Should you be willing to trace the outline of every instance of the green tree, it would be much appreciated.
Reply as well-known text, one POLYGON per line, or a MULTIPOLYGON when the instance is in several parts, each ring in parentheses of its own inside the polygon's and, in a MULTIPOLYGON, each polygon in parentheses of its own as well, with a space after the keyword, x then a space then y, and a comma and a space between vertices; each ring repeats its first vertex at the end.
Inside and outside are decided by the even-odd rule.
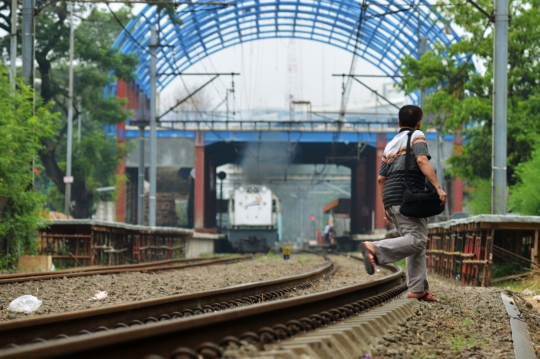
MULTIPOLYGON (((474 183, 478 179, 489 179, 491 174, 493 47, 493 25, 479 12, 471 6, 458 6, 438 7, 445 20, 462 28, 465 34, 460 41, 446 47, 438 43, 419 60, 406 56, 403 60, 404 64, 402 88, 408 93, 418 89, 433 91, 427 97, 425 111, 430 115, 428 119, 449 133, 459 133, 464 135, 464 143, 461 155, 451 157, 450 162, 452 175, 468 179, 474 183), (460 64, 456 58, 463 60, 460 64), (477 66, 471 62, 472 58, 477 66)), ((540 28, 537 24, 540 20, 540 1, 536 0, 510 1, 511 22, 509 31, 508 104, 508 182, 511 187, 519 181, 519 175, 515 176, 515 170, 519 164, 530 159, 540 127, 540 90, 538 86, 540 79, 540 63, 536 60, 540 54, 540 28)), ((476 2, 490 14, 493 8, 493 1, 481 0, 476 2)), ((456 4, 460 1, 450 0, 456 4)))
POLYGON ((59 122, 58 116, 49 112, 50 106, 37 106, 37 114, 33 115, 32 91, 19 81, 17 91, 12 91, 9 81, 8 69, 0 64, 0 139, 0 195, 5 195, 11 197, 0 220, 0 254, 0 267, 5 265, 6 258, 15 258, 22 252, 31 252, 36 250, 35 241, 38 222, 42 219, 39 214, 44 202, 44 196, 32 190, 33 170, 33 163, 42 147, 42 141, 52 136, 57 129, 59 122))
MULTIPOLYGON (((131 75, 138 61, 135 56, 122 54, 111 47, 122 28, 110 12, 98 9, 95 5, 75 4, 75 52, 74 57, 76 64, 74 71, 74 124, 82 115, 82 140, 80 145, 74 140, 72 171, 74 178, 71 197, 74 204, 72 213, 75 218, 87 218, 91 215, 97 187, 115 185, 115 170, 126 151, 117 148, 113 140, 105 138, 104 124, 116 124, 125 120, 129 115, 123 108, 124 102, 114 97, 104 98, 104 89, 106 85, 119 79, 131 80, 131 75), (114 70, 114 76, 110 75, 110 70, 114 70)), ((55 185, 50 192, 53 204, 62 210, 65 190, 64 178, 66 166, 66 144, 68 101, 69 13, 66 1, 36 0, 36 62, 38 66, 36 76, 41 82, 36 89, 44 103, 55 102, 55 109, 62 113, 63 122, 58 132, 44 141, 44 148, 38 153, 49 180, 55 185)), ((120 22, 126 24, 131 18, 131 8, 123 7, 115 13, 120 22)), ((0 27, 7 31, 9 27, 9 17, 0 17, 0 27)), ((8 9, 11 2, 3 0, 0 9, 8 9)), ((9 38, 5 36, 2 44, 8 49, 9 38)))
MULTIPOLYGON (((97 188, 115 184, 115 170, 126 151, 117 149, 113 139, 106 139, 103 129, 105 124, 116 124, 125 120, 129 114, 123 109, 123 102, 114 97, 104 98, 103 91, 107 84, 121 78, 129 81, 137 61, 134 56, 121 54, 111 48, 113 42, 122 29, 109 12, 101 11, 95 7, 75 6, 80 21, 75 31, 75 57, 77 64, 74 74, 75 80, 74 121, 83 116, 82 142, 74 145, 72 172, 75 180, 72 186, 72 198, 74 202, 73 214, 74 218, 87 218, 91 215, 97 188), (108 75, 112 68, 115 72, 115 76, 108 75), (89 14, 83 17, 88 10, 89 14)), ((47 7, 36 19, 36 57, 42 82, 40 92, 44 101, 55 100, 63 113, 67 116, 67 96, 68 72, 67 63, 69 43, 69 23, 60 20, 66 6, 60 1, 57 7, 47 7)), ((55 185, 55 189, 63 194, 65 189, 63 178, 65 171, 66 138, 67 122, 57 137, 47 142, 47 151, 40 151, 40 157, 45 166, 48 175, 55 185)), ((127 23, 130 17, 130 9, 125 7, 116 14, 119 19, 127 23)))

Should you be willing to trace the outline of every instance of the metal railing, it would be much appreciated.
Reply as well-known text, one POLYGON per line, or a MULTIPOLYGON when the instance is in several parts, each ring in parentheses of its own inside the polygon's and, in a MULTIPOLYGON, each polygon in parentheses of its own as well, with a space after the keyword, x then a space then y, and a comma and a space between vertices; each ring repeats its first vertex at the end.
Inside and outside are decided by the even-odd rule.
POLYGON ((289 131, 304 132, 362 132, 366 133, 375 132, 397 132, 398 128, 397 124, 385 122, 358 122, 336 121, 277 121, 255 120, 251 121, 241 120, 202 120, 198 121, 184 120, 169 121, 161 121, 160 126, 178 130, 191 131, 254 131, 277 132, 289 131))

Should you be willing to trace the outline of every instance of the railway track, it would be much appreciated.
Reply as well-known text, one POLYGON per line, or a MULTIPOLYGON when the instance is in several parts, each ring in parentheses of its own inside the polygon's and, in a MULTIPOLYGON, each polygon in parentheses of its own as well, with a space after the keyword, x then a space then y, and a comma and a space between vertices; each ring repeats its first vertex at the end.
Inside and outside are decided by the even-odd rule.
POLYGON ((280 298, 292 291, 311 285, 310 283, 330 274, 335 270, 334 265, 329 259, 326 264, 312 271, 279 279, 249 283, 213 290, 188 294, 176 295, 156 299, 98 308, 12 321, 0 324, 0 349, 11 344, 20 345, 34 341, 43 342, 57 337, 64 338, 75 335, 103 331, 119 327, 127 327, 185 317, 263 302, 280 298))
MULTIPOLYGON (((175 358, 196 358, 197 350, 204 358, 219 357, 222 346, 242 340, 258 345, 282 339, 352 316, 390 299, 406 290, 404 283, 404 275, 400 268, 395 266, 384 266, 392 273, 388 276, 372 281, 339 288, 319 293, 273 301, 265 302, 265 296, 260 297, 258 304, 238 307, 226 310, 218 307, 224 303, 218 303, 214 306, 210 305, 213 311, 204 315, 173 318, 161 321, 155 317, 144 325, 122 325, 103 328, 95 333, 46 342, 42 342, 1 350, 0 358, 141 358, 151 355, 175 358)), ((0 338, 18 329, 21 336, 25 334, 20 323, 26 322, 25 327, 29 329, 30 320, 37 324, 40 320, 45 330, 47 317, 0 324, 0 338)), ((82 321, 92 320, 93 316, 78 319, 82 321)), ((237 286, 237 288, 257 285, 257 282, 249 285, 237 286)), ((110 308, 102 308, 94 311, 104 311, 110 308)), ((57 316, 75 315, 68 313, 57 316)), ((158 301, 164 301, 169 298, 163 298, 158 301)), ((198 293, 194 297, 202 295, 198 293)))
POLYGON ((215 257, 209 258, 181 259, 127 265, 90 267, 85 268, 33 273, 21 273, 5 275, 0 275, 0 284, 17 283, 30 281, 43 280, 60 279, 65 278, 98 275, 106 275, 131 272, 147 272, 154 271, 173 270, 197 266, 203 266, 217 264, 228 264, 240 261, 252 259, 252 256, 238 256, 240 257, 224 258, 215 257))

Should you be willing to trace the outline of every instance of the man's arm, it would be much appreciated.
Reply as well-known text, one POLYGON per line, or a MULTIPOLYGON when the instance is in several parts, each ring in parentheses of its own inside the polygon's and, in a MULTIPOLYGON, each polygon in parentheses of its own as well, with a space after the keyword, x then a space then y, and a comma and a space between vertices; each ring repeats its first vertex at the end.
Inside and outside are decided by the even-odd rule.
POLYGON ((422 172, 427 178, 430 183, 436 188, 438 194, 441 201, 441 206, 447 202, 447 194, 443 191, 441 186, 439 183, 435 173, 426 155, 419 155, 416 160, 422 172))
POLYGON ((386 177, 379 175, 377 180, 377 184, 378 182, 381 198, 382 199, 383 197, 384 189, 386 178, 386 177))
MULTIPOLYGON (((386 178, 386 177, 379 175, 377 181, 381 195, 381 200, 383 197, 384 189, 386 178)), ((390 225, 394 225, 393 224, 391 220, 386 213, 386 209, 385 211, 385 216, 384 218, 386 222, 390 225)))

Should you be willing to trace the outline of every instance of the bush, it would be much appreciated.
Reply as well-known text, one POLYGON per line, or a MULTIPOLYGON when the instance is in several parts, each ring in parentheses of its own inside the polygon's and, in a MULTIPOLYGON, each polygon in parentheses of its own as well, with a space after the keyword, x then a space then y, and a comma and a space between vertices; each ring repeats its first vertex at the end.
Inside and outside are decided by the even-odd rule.
POLYGON ((43 146, 45 140, 53 136, 58 123, 56 115, 52 115, 49 111, 50 106, 41 106, 38 102, 34 115, 33 92, 18 79, 17 84, 17 89, 13 90, 9 84, 8 69, 0 64, 0 195, 11 196, 9 201, 0 220, 0 266, 5 267, 11 267, 21 253, 34 253, 36 249, 36 231, 39 223, 42 219, 39 212, 43 206, 44 196, 32 190, 34 171, 33 165, 36 161, 38 152, 43 146))

